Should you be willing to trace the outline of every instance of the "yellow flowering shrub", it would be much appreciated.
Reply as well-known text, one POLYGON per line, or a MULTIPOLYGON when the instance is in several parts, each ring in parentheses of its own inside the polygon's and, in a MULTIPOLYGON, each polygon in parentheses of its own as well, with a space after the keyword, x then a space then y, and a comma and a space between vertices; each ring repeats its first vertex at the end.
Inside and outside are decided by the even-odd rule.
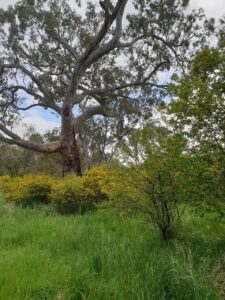
POLYGON ((120 212, 127 212, 127 203, 131 200, 140 201, 142 194, 140 191, 139 179, 131 176, 129 169, 124 168, 113 168, 109 169, 105 166, 95 167, 85 173, 85 175, 81 177, 73 176, 68 176, 64 178, 60 178, 56 179, 45 175, 28 175, 21 177, 0 176, 0 192, 2 192, 6 201, 14 202, 15 204, 25 206, 43 203, 47 203, 52 202, 58 212, 64 214, 72 214, 82 212, 91 209, 104 202, 107 207, 109 203, 120 212))
MULTIPOLYGON (((140 204, 141 205, 145 204, 148 200, 145 193, 143 191, 145 187, 141 176, 130 168, 122 167, 113 167, 107 174, 107 182, 102 186, 103 191, 107 196, 110 201, 111 207, 114 207, 120 216, 126 216, 132 214, 140 204)), ((104 203, 99 205, 100 209, 103 207, 104 203)))
POLYGON ((13 202, 18 205, 26 206, 43 203, 45 204, 50 202, 50 195, 52 187, 53 180, 50 176, 44 175, 28 175, 21 177, 6 177, 0 180, 0 187, 3 193, 5 200, 9 202, 13 202))
POLYGON ((8 202, 12 202, 18 205, 27 206, 31 206, 35 204, 52 202, 56 208, 58 212, 65 214, 81 212, 94 207, 97 202, 108 199, 107 194, 103 192, 103 188, 102 187, 106 181, 107 175, 107 171, 103 167, 99 168, 94 168, 86 173, 83 177, 71 176, 55 179, 46 175, 29 175, 18 177, 0 176, 0 192, 4 194, 4 199, 8 202))
POLYGON ((81 213, 89 209, 94 208, 96 201, 96 196, 93 190, 85 186, 84 181, 84 177, 72 176, 68 176, 64 178, 56 181, 53 185, 51 196, 51 201, 55 206, 58 212, 65 214, 70 214, 81 213))
POLYGON ((5 184, 7 184, 11 179, 11 177, 7 175, 5 176, 0 176, 0 192, 4 192, 3 191, 5 184))
POLYGON ((6 175, 8 176, 0 176, 0 196, 3 196, 4 195, 5 187, 10 179, 11 179, 10 176, 6 175))
POLYGON ((108 184, 104 185, 103 189, 110 199, 118 202, 122 202, 126 201, 133 200, 141 202, 144 201, 143 197, 142 188, 142 184, 141 177, 137 174, 133 174, 132 169, 128 168, 123 168, 119 167, 121 168, 116 168, 112 169, 108 175, 109 181, 108 179, 108 184))
POLYGON ((83 177, 84 185, 85 187, 95 200, 97 202, 108 200, 108 195, 105 191, 105 187, 108 183, 109 177, 109 173, 106 168, 107 167, 102 166, 100 167, 93 167, 91 170, 87 171, 83 177))

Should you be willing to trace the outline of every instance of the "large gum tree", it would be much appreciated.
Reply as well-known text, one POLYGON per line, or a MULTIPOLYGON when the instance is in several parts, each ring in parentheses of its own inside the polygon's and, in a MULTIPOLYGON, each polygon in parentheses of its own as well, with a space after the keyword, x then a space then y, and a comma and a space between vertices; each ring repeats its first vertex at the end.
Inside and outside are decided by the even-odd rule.
POLYGON ((77 138, 84 130, 88 130, 87 122, 95 119, 97 115, 99 121, 106 117, 120 124, 128 124, 136 121, 150 112, 153 102, 158 99, 166 88, 166 84, 160 84, 158 75, 173 68, 186 69, 194 52, 202 46, 213 29, 214 20, 206 20, 201 10, 189 12, 186 10, 189 1, 179 0, 137 0, 133 1, 132 15, 127 13, 126 6, 131 7, 132 0, 104 0, 99 2, 87 1, 85 14, 79 14, 79 9, 75 5, 71 6, 72 1, 56 0, 20 0, 16 5, 5 10, 0 10, 0 140, 6 143, 45 153, 60 153, 62 157, 64 175, 70 173, 81 175, 80 155, 77 138), (50 110, 59 116, 61 124, 61 130, 59 140, 50 143, 41 144, 23 139, 15 133, 13 124, 23 111, 33 109, 35 106, 50 110))

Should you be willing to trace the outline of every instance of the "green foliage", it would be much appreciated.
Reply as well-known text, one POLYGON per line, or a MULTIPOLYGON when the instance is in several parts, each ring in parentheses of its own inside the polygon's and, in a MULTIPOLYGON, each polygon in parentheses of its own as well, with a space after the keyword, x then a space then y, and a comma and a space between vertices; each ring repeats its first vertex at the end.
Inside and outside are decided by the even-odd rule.
MULTIPOLYGON (((118 187, 125 192, 125 201, 128 207, 134 208, 137 211, 142 212, 151 219, 153 223, 160 231, 164 239, 168 239, 173 236, 177 222, 180 221, 182 211, 179 206, 186 198, 186 178, 187 159, 185 154, 186 142, 184 138, 178 134, 175 135, 165 127, 158 127, 153 124, 147 124, 143 129, 139 129, 133 132, 125 149, 125 153, 126 159, 131 161, 131 167, 126 170, 127 175, 122 175, 118 187), (138 151, 133 151, 133 149, 138 149, 138 151)), ((118 191, 118 196, 121 194, 118 191)), ((111 190, 114 191, 113 187, 111 190)))
POLYGON ((179 206, 183 200, 183 195, 185 192, 183 189, 185 177, 185 158, 182 152, 185 147, 185 141, 179 136, 171 136, 168 132, 168 136, 157 145, 153 146, 149 145, 149 150, 147 158, 144 163, 143 168, 143 173, 146 183, 145 193, 146 193, 150 201, 150 205, 151 211, 150 215, 155 225, 157 225, 165 239, 169 239, 173 236, 175 228, 177 222, 180 221, 181 213, 179 206))
POLYGON ((205 147, 189 155, 187 162, 186 174, 185 181, 185 185, 183 188, 186 192, 184 195, 184 200, 196 207, 198 212, 203 216, 207 211, 214 211, 216 212, 215 216, 220 218, 224 216, 225 212, 225 187, 224 183, 225 173, 224 167, 225 161, 225 157, 218 153, 220 151, 215 151, 215 148, 211 153, 211 147, 206 147, 205 147))
POLYGON ((225 101, 224 97, 225 87, 225 69, 224 65, 225 57, 225 45, 222 41, 217 48, 207 48, 198 54, 193 61, 192 70, 189 74, 184 77, 178 78, 174 77, 175 83, 170 86, 171 94, 174 98, 168 106, 169 122, 173 127, 175 132, 178 132, 188 139, 188 144, 187 152, 188 160, 188 165, 186 179, 186 187, 191 187, 187 190, 186 197, 195 204, 198 205, 202 214, 209 209, 218 209, 217 214, 224 215, 225 200, 225 188, 224 184, 225 172, 225 151, 224 147, 225 143, 225 101))
POLYGON ((225 85, 225 69, 224 65, 225 57, 225 45, 221 44, 218 48, 212 49, 206 49, 198 54, 194 60, 191 73, 178 79, 170 87, 171 96, 175 99, 168 105, 168 113, 171 114, 170 123, 172 125, 186 136, 199 144, 209 144, 224 150, 225 123, 224 119, 225 111, 225 103, 224 99, 225 85))

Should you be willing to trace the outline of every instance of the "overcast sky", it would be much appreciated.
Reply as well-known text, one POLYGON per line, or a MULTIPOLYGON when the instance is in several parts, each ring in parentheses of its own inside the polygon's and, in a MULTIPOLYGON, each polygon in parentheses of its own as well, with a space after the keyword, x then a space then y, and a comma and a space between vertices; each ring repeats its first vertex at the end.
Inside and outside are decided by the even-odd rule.
MULTIPOLYGON (((190 7, 193 8, 197 8, 202 7, 204 8, 207 15, 211 17, 220 18, 224 13, 225 15, 225 0, 191 0, 190 3, 190 7)), ((18 1, 16 0, 0 0, 0 7, 3 8, 7 8, 8 5, 14 4, 18 1)), ((132 0, 128 0, 128 9, 132 7, 132 0)), ((72 3, 76 2, 74 0, 70 0, 71 4, 72 3)))
MULTIPOLYGON (((59 120, 50 113, 45 114, 47 112, 40 108, 36 108, 26 113, 24 120, 25 123, 29 125, 33 125, 37 131, 43 134, 46 130, 50 130, 54 128, 59 125, 59 120)), ((217 20, 225 14, 225 0, 190 0, 190 9, 196 8, 200 8, 200 7, 204 8, 205 12, 208 17, 213 17, 217 20)), ((19 0, 0 0, 0 8, 7 8, 7 6, 15 4, 19 0)), ((128 13, 132 8, 132 0, 128 0, 127 11, 128 13)), ((20 134, 24 133, 24 128, 20 127, 16 132, 20 134)), ((70 0, 70 4, 75 4, 75 0, 70 0)), ((83 3, 86 1, 82 1, 83 3)))

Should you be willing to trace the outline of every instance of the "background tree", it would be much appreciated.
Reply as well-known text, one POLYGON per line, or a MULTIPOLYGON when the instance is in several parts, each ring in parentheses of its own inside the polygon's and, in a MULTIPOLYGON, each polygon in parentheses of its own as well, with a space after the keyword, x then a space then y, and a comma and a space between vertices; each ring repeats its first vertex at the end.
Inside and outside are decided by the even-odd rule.
POLYGON ((214 21, 205 19, 202 10, 189 13, 185 10, 189 1, 173 0, 148 0, 134 1, 135 13, 128 16, 126 28, 123 28, 124 12, 128 0, 119 0, 115 1, 105 0, 96 5, 92 1, 88 1, 85 16, 80 16, 66 1, 56 0, 21 0, 13 7, 0 11, 1 26, 0 31, 0 82, 1 86, 0 93, 0 121, 1 141, 6 143, 18 145, 28 149, 45 153, 60 153, 63 161, 63 174, 74 173, 81 175, 81 165, 77 137, 87 120, 100 116, 110 118, 121 123, 128 123, 143 114, 147 116, 155 99, 160 97, 160 93, 166 86, 159 83, 157 76, 160 72, 168 70, 172 67, 186 68, 193 54, 206 40, 209 34, 213 29, 214 21), (37 106, 51 110, 61 118, 61 130, 59 140, 48 143, 24 140, 12 131, 8 127, 21 112, 37 106))
POLYGON ((172 116, 170 123, 175 129, 181 131, 185 136, 191 140, 195 147, 200 147, 206 144, 211 144, 212 147, 217 147, 224 153, 225 137, 225 81, 225 68, 224 64, 225 58, 225 45, 224 41, 216 48, 207 48, 198 54, 194 60, 191 72, 185 76, 180 78, 179 77, 175 78, 175 84, 171 84, 170 89, 171 95, 176 97, 169 106, 169 112, 172 116))
POLYGON ((224 40, 221 40, 218 46, 214 48, 207 48, 198 53, 193 63, 191 72, 182 78, 176 77, 175 84, 171 85, 170 89, 173 99, 168 106, 169 118, 170 125, 172 125, 175 132, 180 132, 188 139, 189 169, 187 176, 190 180, 189 184, 192 188, 189 198, 194 200, 194 203, 201 204, 201 208, 207 208, 209 203, 218 208, 220 212, 224 214, 224 209, 225 187, 224 183, 225 173, 225 86, 225 47, 224 40))
POLYGON ((20 170, 21 156, 22 149, 18 149, 18 147, 9 145, 2 143, 0 143, 0 175, 5 175, 16 176, 20 174, 20 170))
MULTIPOLYGON (((16 176, 28 174, 32 174, 43 173, 52 175, 57 176, 61 176, 61 161, 59 153, 50 154, 40 153, 35 151, 31 151, 25 148, 20 147, 15 145, 8 145, 4 143, 0 145, 0 175, 5 175, 16 176)), ((58 139, 58 132, 54 130, 52 132, 48 132, 43 136, 36 132, 34 130, 32 127, 28 127, 24 135, 28 141, 42 143, 46 143, 51 142, 58 139)))

